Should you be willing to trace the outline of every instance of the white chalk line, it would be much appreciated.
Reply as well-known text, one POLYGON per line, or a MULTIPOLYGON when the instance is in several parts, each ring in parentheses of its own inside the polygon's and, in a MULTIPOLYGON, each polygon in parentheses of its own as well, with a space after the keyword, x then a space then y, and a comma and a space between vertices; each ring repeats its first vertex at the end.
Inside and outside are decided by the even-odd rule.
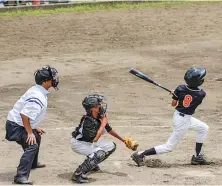
MULTIPOLYGON (((171 126, 112 126, 112 128, 171 128, 171 126)), ((60 127, 56 128, 44 128, 44 130, 49 131, 65 130, 69 130, 77 128, 75 127, 60 127)))

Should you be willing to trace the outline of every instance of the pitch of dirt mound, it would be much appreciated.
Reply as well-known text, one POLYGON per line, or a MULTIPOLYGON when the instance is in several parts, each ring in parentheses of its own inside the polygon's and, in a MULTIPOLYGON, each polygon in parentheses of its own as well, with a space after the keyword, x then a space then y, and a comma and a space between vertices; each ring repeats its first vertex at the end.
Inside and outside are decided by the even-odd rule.
POLYGON ((152 157, 157 160, 149 160, 148 166, 137 167, 130 157, 132 152, 122 143, 108 135, 102 138, 114 141, 117 145, 116 151, 105 161, 100 166, 103 173, 93 173, 89 175, 92 184, 133 185, 139 184, 202 185, 222 185, 221 149, 222 93, 221 81, 213 79, 219 78, 222 70, 221 60, 222 56, 222 3, 192 4, 140 9, 119 10, 91 12, 65 13, 50 15, 11 17, 0 17, 0 130, 1 137, 0 144, 0 184, 11 185, 22 150, 16 143, 7 142, 4 138, 5 134, 4 127, 7 114, 15 102, 33 83, 33 74, 37 68, 50 64, 58 69, 61 81, 59 87, 59 91, 50 90, 47 114, 45 119, 41 126, 46 132, 42 138, 39 161, 48 165, 45 169, 32 170, 30 179, 37 184, 72 184, 71 175, 85 157, 74 153, 71 149, 71 132, 77 125, 84 111, 81 104, 85 95, 92 92, 98 92, 107 96, 108 104, 109 124, 123 137, 131 137, 139 142, 139 151, 165 143, 172 132, 174 108, 170 107, 171 97, 168 93, 131 75, 128 71, 133 67, 147 74, 163 85, 170 89, 175 89, 177 85, 183 83, 183 76, 188 67, 193 65, 207 67, 207 75, 203 87, 206 91, 207 95, 202 104, 196 111, 195 116, 209 125, 209 133, 203 149, 207 159, 214 162, 214 165, 202 166, 192 166, 188 165, 195 150, 195 135, 194 131, 189 131, 173 152, 152 157))

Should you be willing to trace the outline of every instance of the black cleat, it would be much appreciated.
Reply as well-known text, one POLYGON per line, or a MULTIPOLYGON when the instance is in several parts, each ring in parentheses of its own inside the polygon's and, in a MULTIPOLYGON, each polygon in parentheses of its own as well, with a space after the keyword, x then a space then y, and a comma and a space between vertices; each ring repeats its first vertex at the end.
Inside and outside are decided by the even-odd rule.
POLYGON ((74 172, 72 176, 72 180, 78 183, 89 183, 89 181, 86 175, 82 173, 78 174, 75 172, 74 172))
POLYGON ((145 165, 144 158, 145 160, 145 156, 137 154, 139 153, 137 152, 136 152, 132 154, 131 157, 135 163, 136 163, 138 167, 143 166, 145 165))
POLYGON ((194 156, 193 154, 191 161, 191 164, 194 165, 210 165, 210 161, 209 163, 208 161, 204 159, 203 155, 194 156))
POLYGON ((17 184, 29 185, 33 185, 33 182, 28 180, 29 179, 23 178, 14 178, 14 183, 17 184))

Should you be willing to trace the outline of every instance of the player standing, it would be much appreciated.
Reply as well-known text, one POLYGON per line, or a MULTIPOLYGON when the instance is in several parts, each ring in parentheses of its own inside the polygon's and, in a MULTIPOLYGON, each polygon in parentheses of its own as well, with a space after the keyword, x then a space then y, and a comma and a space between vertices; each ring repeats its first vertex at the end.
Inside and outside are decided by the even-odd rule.
POLYGON ((188 130, 189 129, 193 129, 196 133, 196 155, 192 155, 191 164, 196 165, 203 165, 208 163, 204 158, 202 154, 200 154, 202 147, 204 141, 207 136, 208 132, 208 125, 192 116, 195 112, 196 108, 202 103, 202 101, 206 95, 205 91, 198 87, 203 84, 205 75, 206 75, 206 70, 203 68, 190 68, 185 74, 184 79, 187 85, 179 85, 174 92, 172 92, 173 96, 172 97, 172 106, 175 107, 176 105, 176 110, 174 113, 173 122, 174 120, 174 127, 173 132, 166 143, 167 144, 160 145, 144 151, 138 152, 133 153, 131 157, 135 161, 138 166, 144 165, 145 156, 148 156, 158 154, 171 152, 182 139, 188 130))

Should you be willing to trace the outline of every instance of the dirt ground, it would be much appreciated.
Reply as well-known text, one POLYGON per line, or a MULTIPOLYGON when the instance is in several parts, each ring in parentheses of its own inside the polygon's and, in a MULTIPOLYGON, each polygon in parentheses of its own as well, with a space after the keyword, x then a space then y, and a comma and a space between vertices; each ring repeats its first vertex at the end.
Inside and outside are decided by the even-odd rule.
POLYGON ((60 88, 58 92, 51 90, 47 115, 41 126, 47 133, 43 136, 40 154, 40 162, 48 164, 45 169, 32 171, 30 178, 37 184, 72 184, 71 177, 73 170, 86 158, 71 151, 71 132, 78 123, 84 111, 80 103, 86 94, 93 92, 103 93, 108 99, 109 124, 124 137, 132 137, 140 142, 139 150, 165 143, 172 130, 172 118, 174 110, 170 105, 171 99, 168 93, 149 84, 129 74, 129 70, 133 67, 149 75, 157 81, 170 89, 174 89, 178 85, 183 83, 183 76, 186 70, 192 65, 206 67, 208 73, 203 87, 208 94, 202 105, 197 110, 195 116, 208 124, 210 128, 208 137, 204 146, 204 154, 214 164, 202 167, 189 165, 195 146, 195 135, 194 131, 189 131, 174 151, 170 153, 152 157, 151 167, 136 167, 130 156, 132 152, 117 140, 109 136, 102 137, 116 142, 117 150, 111 157, 101 164, 103 172, 89 175, 92 185, 107 184, 119 185, 144 184, 149 185, 154 184, 161 185, 222 184, 222 151, 221 146, 222 118, 221 113, 222 93, 221 78, 222 64, 222 3, 218 3, 193 5, 191 4, 141 9, 118 10, 94 12, 66 13, 51 15, 11 17, 0 17, 0 24, 0 136, 0 184, 11 184, 23 149, 15 143, 8 142, 4 139, 5 133, 4 128, 7 114, 15 102, 34 82, 33 73, 44 65, 49 64, 57 68, 61 77, 60 88))

